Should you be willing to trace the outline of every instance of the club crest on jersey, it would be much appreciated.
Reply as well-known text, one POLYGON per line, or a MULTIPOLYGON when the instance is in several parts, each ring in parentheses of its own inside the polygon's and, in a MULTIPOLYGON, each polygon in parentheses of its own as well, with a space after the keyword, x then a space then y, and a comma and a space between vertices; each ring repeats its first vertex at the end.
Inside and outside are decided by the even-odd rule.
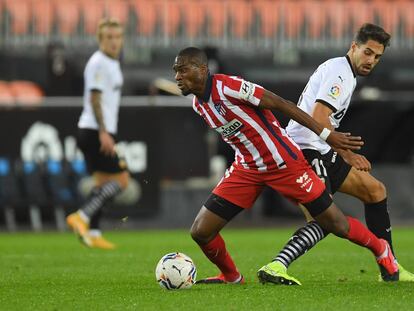
POLYGON ((226 124, 222 126, 216 128, 214 129, 222 135, 222 136, 226 138, 240 131, 240 130, 243 126, 243 123, 240 121, 236 119, 233 119, 233 120, 226 124))
POLYGON ((334 99, 336 100, 340 95, 341 91, 341 89, 339 85, 340 84, 333 84, 328 93, 328 97, 329 96, 334 99))
POLYGON ((221 103, 222 102, 216 102, 215 104, 214 102, 214 107, 217 112, 221 115, 224 116, 226 114, 226 110, 225 109, 221 103))

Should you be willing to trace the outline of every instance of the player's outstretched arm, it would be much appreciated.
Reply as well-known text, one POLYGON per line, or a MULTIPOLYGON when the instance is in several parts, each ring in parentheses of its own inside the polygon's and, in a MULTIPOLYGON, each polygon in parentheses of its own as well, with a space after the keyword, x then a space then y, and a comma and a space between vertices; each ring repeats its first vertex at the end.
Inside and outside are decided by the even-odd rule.
POLYGON ((258 107, 270 109, 275 109, 285 114, 292 119, 313 131, 334 148, 343 149, 359 150, 363 144, 363 142, 359 136, 353 136, 349 133, 344 133, 330 130, 324 127, 310 116, 297 107, 294 103, 283 98, 267 90, 266 89, 258 107))

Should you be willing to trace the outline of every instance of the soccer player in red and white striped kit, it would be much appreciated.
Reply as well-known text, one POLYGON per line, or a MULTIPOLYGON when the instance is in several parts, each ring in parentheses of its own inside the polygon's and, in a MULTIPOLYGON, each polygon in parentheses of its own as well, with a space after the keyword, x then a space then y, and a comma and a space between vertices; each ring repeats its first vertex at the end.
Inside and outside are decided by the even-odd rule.
POLYGON ((244 279, 232 259, 219 232, 230 220, 243 210, 250 208, 264 187, 268 186, 285 196, 305 206, 321 227, 325 230, 371 250, 379 264, 391 274, 398 273, 398 267, 395 263, 393 254, 387 242, 378 238, 356 219, 345 216, 333 202, 323 183, 308 164, 298 146, 286 133, 269 109, 275 109, 308 128, 333 147, 337 149, 358 150, 363 144, 360 137, 354 137, 347 133, 335 132, 325 128, 291 102, 280 97, 258 85, 238 77, 220 74, 210 75, 207 57, 203 51, 193 46, 180 51, 175 60, 173 67, 177 84, 183 95, 194 94, 193 108, 205 121, 209 126, 219 132, 224 140, 235 150, 235 160, 199 211, 191 228, 191 235, 211 262, 219 268, 221 274, 198 281, 201 283, 244 283, 244 279))

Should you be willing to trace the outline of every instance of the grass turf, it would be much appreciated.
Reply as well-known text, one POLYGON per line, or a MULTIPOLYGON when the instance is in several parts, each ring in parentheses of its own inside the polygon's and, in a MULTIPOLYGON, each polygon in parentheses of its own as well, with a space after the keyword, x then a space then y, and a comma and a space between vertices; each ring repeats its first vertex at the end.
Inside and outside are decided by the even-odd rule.
MULTIPOLYGON (((155 280, 154 269, 161 255, 173 251, 181 251, 192 257, 198 267, 198 278, 214 275, 218 272, 193 242, 186 231, 163 231, 109 232, 105 236, 118 245, 118 249, 111 251, 91 250, 80 245, 72 234, 47 233, 43 234, 0 234, 0 310, 221 310, 414 310, 414 283, 379 283, 377 267, 370 252, 339 239, 331 236, 291 266, 290 273, 302 281, 303 287, 294 287, 259 284, 256 278, 256 271, 276 254, 293 232, 293 228, 280 230, 255 229, 227 230, 223 232, 228 248, 247 281, 247 285, 197 285, 188 290, 168 291, 161 289, 155 280)), ((395 248, 401 264, 410 271, 414 270, 414 256, 412 239, 414 229, 401 228, 393 231, 395 248)))

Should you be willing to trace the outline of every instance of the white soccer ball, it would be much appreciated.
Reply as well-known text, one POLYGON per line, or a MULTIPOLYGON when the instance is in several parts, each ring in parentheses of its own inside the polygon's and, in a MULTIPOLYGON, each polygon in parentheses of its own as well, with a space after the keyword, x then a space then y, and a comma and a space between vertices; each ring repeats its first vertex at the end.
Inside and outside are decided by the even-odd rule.
POLYGON ((161 287, 168 290, 177 289, 186 289, 191 287, 195 283, 197 271, 192 259, 183 253, 176 252, 174 253, 170 253, 163 256, 158 263, 155 272, 157 281, 161 287))

